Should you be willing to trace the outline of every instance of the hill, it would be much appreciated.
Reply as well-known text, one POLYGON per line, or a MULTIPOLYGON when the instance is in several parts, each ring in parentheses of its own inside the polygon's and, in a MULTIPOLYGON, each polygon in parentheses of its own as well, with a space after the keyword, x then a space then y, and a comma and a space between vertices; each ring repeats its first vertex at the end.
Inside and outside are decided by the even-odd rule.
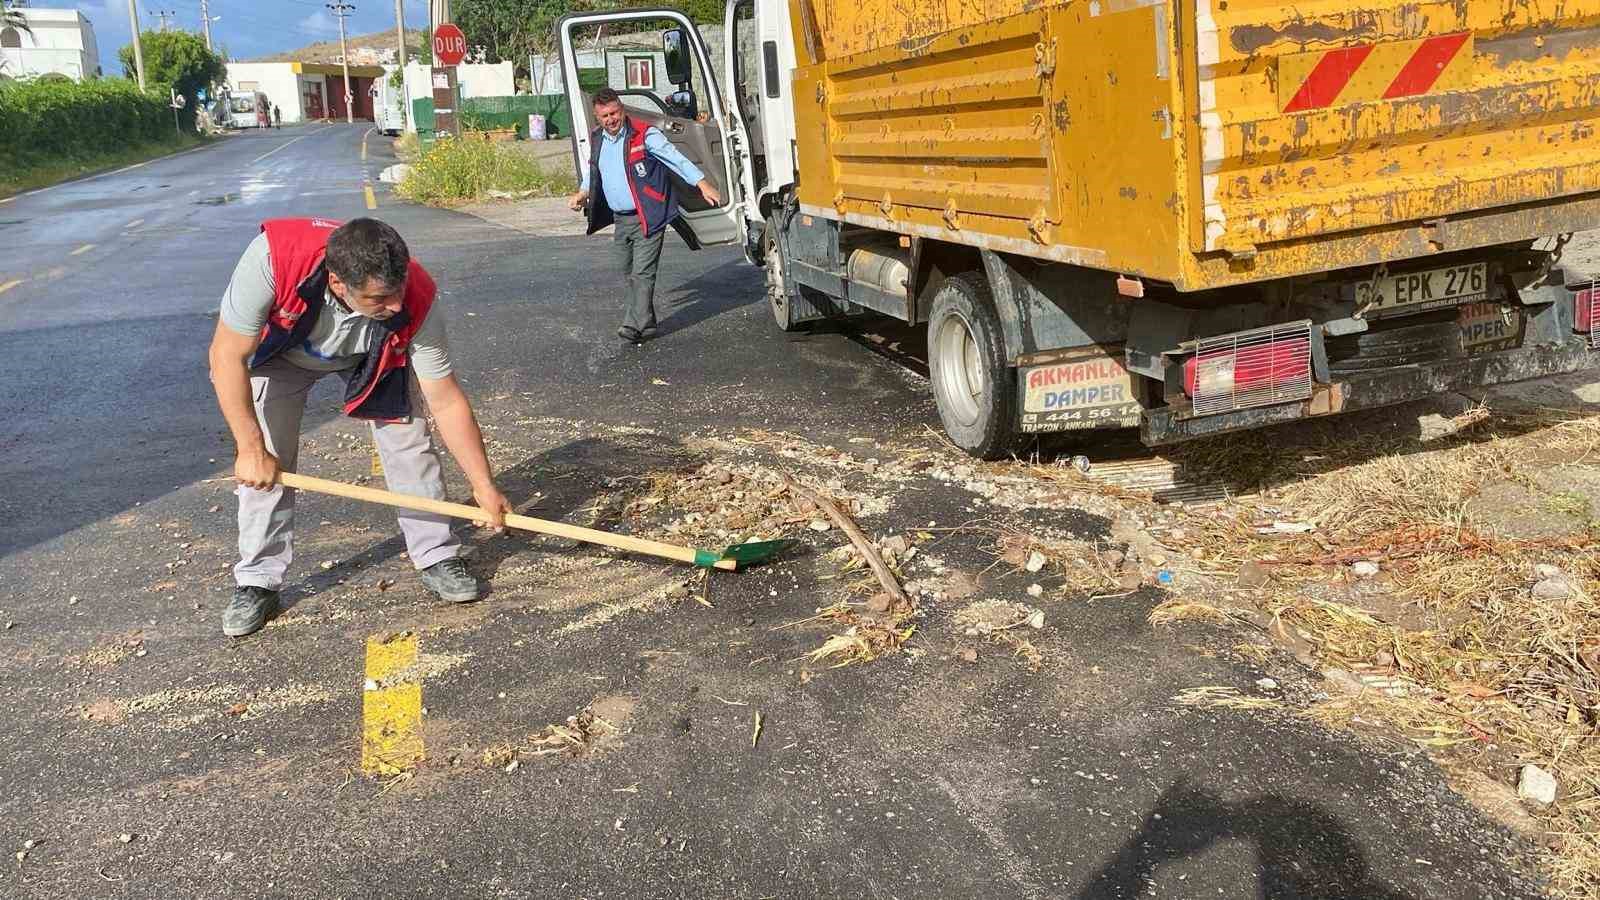
MULTIPOLYGON (((396 34, 394 29, 363 35, 347 36, 351 64, 370 65, 394 61, 396 34)), ((317 42, 298 49, 248 60, 250 62, 299 62, 335 64, 340 62, 340 41, 334 40, 317 42)), ((424 45, 424 32, 419 29, 406 29, 406 41, 408 57, 414 57, 424 45)))

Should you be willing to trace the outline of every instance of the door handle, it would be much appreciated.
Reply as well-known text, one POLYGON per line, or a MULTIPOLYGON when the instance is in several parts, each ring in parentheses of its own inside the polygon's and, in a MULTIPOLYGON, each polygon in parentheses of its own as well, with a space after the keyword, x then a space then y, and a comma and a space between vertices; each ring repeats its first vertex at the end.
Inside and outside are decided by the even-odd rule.
POLYGON ((684 127, 681 123, 674 122, 668 123, 667 132, 677 135, 684 133, 684 127))

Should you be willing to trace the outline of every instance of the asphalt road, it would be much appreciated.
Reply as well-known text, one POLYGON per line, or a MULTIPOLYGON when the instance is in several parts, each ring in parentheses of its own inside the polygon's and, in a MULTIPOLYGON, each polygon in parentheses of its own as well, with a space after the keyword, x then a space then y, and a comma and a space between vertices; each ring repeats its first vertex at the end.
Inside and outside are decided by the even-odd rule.
MULTIPOLYGON (((1402 743, 1374 749, 1285 713, 1179 707, 1179 689, 1220 684, 1251 692, 1264 671, 1227 651, 1239 638, 1225 629, 1154 631, 1146 622, 1156 591, 1104 598, 1047 595, 1038 672, 952 625, 955 601, 929 603, 909 654, 836 670, 804 662, 827 631, 794 623, 837 598, 839 574, 823 555, 841 539, 800 529, 804 548, 772 565, 716 580, 710 606, 667 598, 682 569, 526 539, 475 535, 473 565, 494 593, 471 607, 441 605, 417 586, 388 513, 330 499, 301 498, 298 560, 283 615, 259 635, 233 642, 219 634, 232 560, 231 447, 209 392, 204 355, 227 274, 263 219, 292 215, 347 218, 368 212, 364 187, 391 158, 387 142, 356 127, 313 127, 232 137, 199 151, 0 203, 0 743, 0 894, 9 897, 501 896, 626 897, 1202 897, 1445 898, 1537 896, 1516 865, 1517 844, 1454 794, 1426 758, 1402 743), (368 640, 405 630, 418 640, 424 761, 402 779, 361 773, 368 640), (488 748, 529 742, 587 707, 604 712, 620 731, 583 755, 525 756, 512 772, 488 748)), ((934 437, 925 381, 850 335, 786 338, 770 326, 757 273, 733 251, 668 249, 662 272, 663 337, 639 349, 615 341, 618 289, 601 239, 531 237, 462 214, 401 204, 377 185, 374 213, 397 226, 439 280, 457 370, 474 399, 506 491, 537 514, 629 528, 628 500, 705 463, 786 468, 868 499, 859 518, 876 535, 927 529, 921 566, 969 574, 979 596, 1026 601, 1031 574, 994 567, 993 534, 1007 527, 1111 540, 1108 520, 1081 510, 997 505, 946 479, 884 476, 864 459, 924 453, 934 469, 960 464, 934 437)), ((308 409, 302 471, 347 480, 372 476, 362 428, 339 417, 331 380, 308 409)), ((1316 692, 1314 680, 1277 670, 1287 694, 1316 692)))

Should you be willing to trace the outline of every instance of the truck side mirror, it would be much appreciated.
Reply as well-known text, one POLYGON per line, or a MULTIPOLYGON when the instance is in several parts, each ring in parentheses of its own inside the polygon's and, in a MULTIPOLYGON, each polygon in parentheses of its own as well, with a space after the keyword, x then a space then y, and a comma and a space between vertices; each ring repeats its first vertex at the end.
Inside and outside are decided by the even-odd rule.
POLYGON ((690 55, 690 41, 686 28, 680 27, 663 32, 662 42, 667 78, 670 83, 676 85, 683 85, 692 82, 692 65, 690 55))

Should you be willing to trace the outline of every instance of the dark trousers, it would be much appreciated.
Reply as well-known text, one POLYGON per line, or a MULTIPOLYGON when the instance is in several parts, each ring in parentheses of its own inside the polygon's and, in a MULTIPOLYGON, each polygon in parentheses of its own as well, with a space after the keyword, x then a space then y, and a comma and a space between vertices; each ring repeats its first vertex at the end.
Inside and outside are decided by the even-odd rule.
POLYGON ((653 301, 658 267, 666 231, 665 229, 650 238, 644 238, 639 218, 635 215, 626 216, 618 215, 615 220, 614 249, 617 262, 627 279, 623 326, 639 331, 656 326, 657 319, 653 301))

